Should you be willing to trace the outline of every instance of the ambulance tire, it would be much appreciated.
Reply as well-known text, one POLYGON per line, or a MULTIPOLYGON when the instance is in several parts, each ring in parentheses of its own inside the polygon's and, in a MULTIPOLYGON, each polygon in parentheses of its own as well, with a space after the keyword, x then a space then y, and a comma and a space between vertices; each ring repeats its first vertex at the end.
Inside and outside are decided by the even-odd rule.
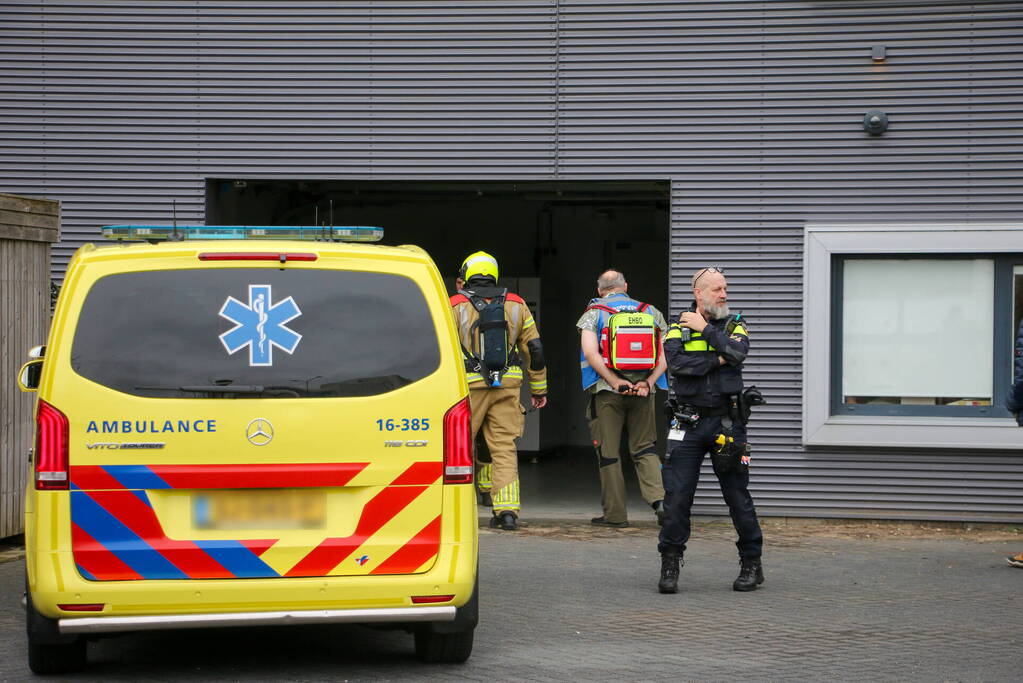
POLYGON ((414 635, 416 656, 420 661, 428 663, 464 663, 470 656, 473 648, 474 632, 473 628, 464 631, 451 633, 439 633, 434 630, 429 623, 416 630, 414 635))
POLYGON ((86 639, 80 636, 59 635, 56 620, 50 619, 38 613, 32 604, 30 593, 26 592, 26 619, 29 668, 34 674, 41 675, 72 673, 85 669, 87 664, 86 639))
POLYGON ((466 604, 457 609, 455 621, 421 624, 414 630, 416 656, 421 662, 436 663, 464 663, 470 656, 473 648, 474 632, 478 619, 479 579, 477 575, 472 596, 466 604))
POLYGON ((46 645, 33 643, 30 636, 28 647, 29 668, 34 674, 41 675, 61 674, 79 672, 85 669, 87 664, 86 647, 86 642, 82 637, 70 644, 46 645))

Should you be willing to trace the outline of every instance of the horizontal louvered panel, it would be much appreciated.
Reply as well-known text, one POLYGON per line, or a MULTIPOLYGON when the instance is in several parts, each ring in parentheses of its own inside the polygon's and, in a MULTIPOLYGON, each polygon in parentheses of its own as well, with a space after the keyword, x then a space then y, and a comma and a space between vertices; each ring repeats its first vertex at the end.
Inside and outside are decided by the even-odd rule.
MULTIPOLYGON (((818 483, 809 482, 804 472, 793 473, 788 476, 778 476, 767 470, 761 470, 756 483, 762 488, 769 487, 776 491, 809 489, 823 496, 848 492, 851 487, 859 490, 862 497, 869 498, 891 495, 920 496, 942 496, 971 495, 986 491, 1009 496, 1014 489, 1023 489, 1023 479, 1007 480, 1000 482, 974 480, 970 481, 952 477, 941 479, 930 476, 900 477, 893 473, 883 482, 878 482, 876 477, 857 478, 837 476, 830 472, 820 472, 821 476, 828 475, 826 482, 818 483)), ((763 461, 758 459, 758 466, 763 461)))
MULTIPOLYGON (((97 177, 149 172, 150 190, 134 183, 125 203, 150 198, 151 210, 167 210, 165 184, 176 176, 206 176, 363 178, 397 174, 406 177, 550 177, 554 159, 556 17, 549 1, 513 2, 378 3, 371 7, 332 3, 215 3, 153 2, 140 9, 128 3, 17 3, 7 8, 0 65, 22 104, 6 120, 23 120, 26 134, 46 124, 45 150, 64 149, 49 159, 91 189, 97 177), (45 98, 31 92, 45 74, 45 98)), ((69 205, 65 222, 69 243, 95 229, 86 216, 116 210, 122 199, 92 203, 84 195, 80 223, 69 205)), ((202 209, 178 207, 202 220, 202 209)), ((201 201, 205 191, 197 185, 194 197, 201 201)), ((58 250, 57 266, 67 258, 58 250)))
MULTIPOLYGON (((723 265, 730 279, 730 300, 751 322, 753 344, 745 375, 763 389, 771 404, 757 409, 749 430, 754 446, 753 491, 761 513, 821 516, 973 519, 1009 521, 1023 519, 1023 470, 1018 454, 938 453, 806 450, 800 448, 802 310, 800 304, 803 223, 812 218, 834 216, 834 220, 949 220, 956 216, 1002 216, 1022 210, 1017 166, 1008 159, 1018 155, 1023 104, 1018 92, 1009 95, 997 81, 1007 77, 1018 91, 1019 51, 996 47, 1002 36, 977 51, 958 45, 950 51, 927 49, 928 31, 903 31, 904 45, 888 44, 887 83, 870 82, 869 46, 892 39, 880 34, 850 51, 845 38, 823 30, 809 50, 787 53, 775 50, 775 35, 764 38, 761 54, 721 41, 720 52, 692 49, 707 36, 687 33, 677 53, 649 33, 637 49, 613 35, 577 51, 564 40, 560 169, 564 174, 617 174, 623 167, 644 172, 664 171, 673 177, 672 283, 675 300, 684 301, 690 273, 707 264, 723 265), (864 110, 882 104, 893 124, 884 139, 867 138, 858 127, 864 110), (646 77, 634 89, 620 77, 643 68, 667 78, 656 83, 646 77), (672 69, 693 85, 673 96, 660 85, 673 84, 672 69), (959 101, 983 92, 979 114, 959 101), (706 89, 725 89, 717 103, 706 102, 706 89), (593 69, 575 85, 569 81, 590 62, 593 69), (669 158, 690 169, 673 173, 669 158), (915 59, 901 59, 911 46, 916 44, 915 59), (857 67, 867 77, 856 82, 857 67)), ((694 508, 698 513, 723 513, 713 475, 705 476, 694 508)), ((608 3, 585 3, 588 10, 604 12, 608 3)), ((984 19, 961 4, 969 21, 984 19)), ((572 31, 572 23, 563 19, 563 30, 572 31)))
MULTIPOLYGON (((804 449, 800 446, 803 224, 811 220, 857 221, 1018 219, 1022 212, 1023 117, 1023 2, 692 2, 625 0, 375 2, 367 5, 329 2, 155 1, 140 8, 126 2, 83 2, 7 2, 0 11, 0 71, 6 96, 0 104, 0 160, 7 190, 64 199, 62 244, 53 258, 57 275, 77 244, 94 239, 98 224, 142 220, 203 222, 206 178, 496 179, 672 179, 671 312, 688 305, 688 276, 707 263, 725 267, 733 305, 750 320, 753 346, 745 375, 769 396, 750 424, 756 463, 753 486, 761 513, 821 516, 1023 520, 1020 454, 804 449), (859 126, 867 108, 887 111, 892 125, 885 137, 869 138, 859 126), (888 47, 884 65, 869 60, 874 44, 888 47)), ((708 468, 695 511, 723 512, 708 468)))

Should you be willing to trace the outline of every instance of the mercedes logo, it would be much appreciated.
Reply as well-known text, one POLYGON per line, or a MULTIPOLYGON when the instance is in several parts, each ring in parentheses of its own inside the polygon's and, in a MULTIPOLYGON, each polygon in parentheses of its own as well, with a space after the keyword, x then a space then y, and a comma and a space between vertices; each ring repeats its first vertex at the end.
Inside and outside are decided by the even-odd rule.
POLYGON ((262 446, 267 444, 273 439, 274 431, 272 424, 267 420, 263 418, 256 418, 249 422, 246 429, 246 437, 251 444, 258 446, 262 446))

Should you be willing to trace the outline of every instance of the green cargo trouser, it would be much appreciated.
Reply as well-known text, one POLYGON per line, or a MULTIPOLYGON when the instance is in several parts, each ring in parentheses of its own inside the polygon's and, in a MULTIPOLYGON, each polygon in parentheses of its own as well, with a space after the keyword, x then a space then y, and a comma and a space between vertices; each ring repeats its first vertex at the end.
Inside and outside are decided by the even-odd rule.
POLYGON ((598 460, 604 518, 609 522, 619 523, 627 520, 627 497, 619 452, 621 433, 624 425, 628 432, 628 448, 636 470, 642 497, 649 505, 664 499, 664 493, 659 460, 656 449, 655 391, 646 397, 627 396, 604 390, 591 396, 587 417, 598 460))

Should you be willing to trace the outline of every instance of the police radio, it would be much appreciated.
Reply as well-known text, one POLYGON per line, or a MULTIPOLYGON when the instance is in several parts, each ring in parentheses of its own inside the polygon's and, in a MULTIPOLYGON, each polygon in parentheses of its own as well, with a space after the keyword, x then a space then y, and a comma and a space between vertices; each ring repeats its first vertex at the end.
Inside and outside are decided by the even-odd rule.
MULTIPOLYGON (((692 331, 690 328, 680 325, 681 342, 686 343, 691 342, 692 336, 692 331)), ((695 304, 688 306, 685 312, 696 312, 696 308, 695 304)))

